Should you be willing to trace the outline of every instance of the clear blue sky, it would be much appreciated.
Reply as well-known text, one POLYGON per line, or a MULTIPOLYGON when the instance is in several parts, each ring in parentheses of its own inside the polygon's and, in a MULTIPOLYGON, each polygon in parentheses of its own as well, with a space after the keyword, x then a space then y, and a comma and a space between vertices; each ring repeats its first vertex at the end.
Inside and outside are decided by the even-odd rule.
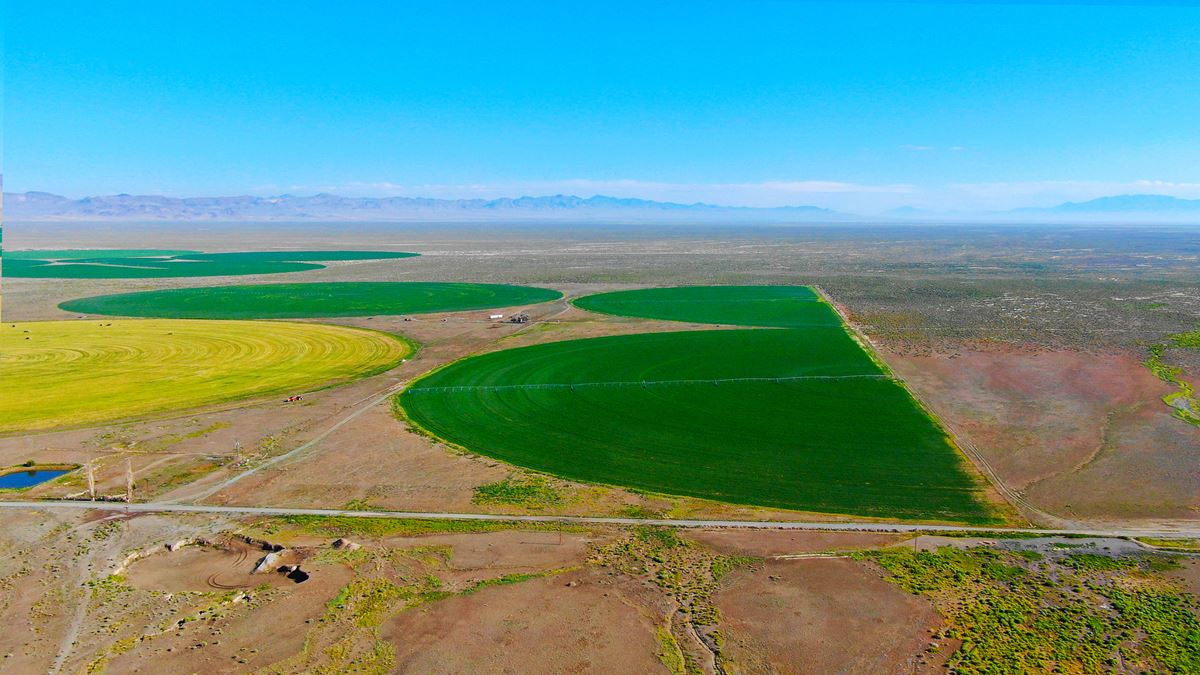
POLYGON ((1137 191, 1200 197, 1200 7, 1195 3, 1054 3, 546 2, 410 3, 388 2, 57 2, 4 0, 4 178, 7 191, 43 190, 74 196, 123 192, 190 195, 336 192, 349 195, 491 196, 567 192, 747 204, 814 204, 867 211, 905 204, 950 208, 990 208, 1137 191))

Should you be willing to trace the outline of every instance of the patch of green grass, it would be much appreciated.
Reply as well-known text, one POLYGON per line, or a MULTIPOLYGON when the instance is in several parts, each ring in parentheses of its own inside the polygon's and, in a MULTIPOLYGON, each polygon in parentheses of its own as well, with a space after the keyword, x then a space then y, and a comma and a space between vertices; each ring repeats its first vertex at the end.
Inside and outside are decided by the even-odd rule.
POLYGON ((1058 561, 1063 565, 1081 571, 1108 571, 1134 569, 1139 566, 1140 561, 1135 558, 1110 556, 1090 553, 1072 553, 1058 561))
POLYGON ((211 253, 165 250, 46 250, 5 253, 4 274, 11 277, 42 278, 82 278, 86 279, 200 277, 279 273, 315 270, 326 267, 311 261, 336 261, 389 259, 415 257, 416 253, 372 251, 291 251, 211 253))
POLYGON ((543 476, 525 476, 523 477, 510 477, 500 481, 479 486, 474 489, 473 503, 485 505, 513 505, 533 509, 538 509, 561 504, 563 500, 562 492, 543 476))
POLYGON ((570 570, 567 569, 555 569, 532 573, 516 573, 478 581, 464 589, 458 594, 463 595, 468 595, 490 587, 509 585, 549 576, 553 576, 570 570))
POLYGON ((656 655, 665 668, 674 675, 682 675, 686 672, 684 656, 678 642, 670 630, 669 626, 657 626, 655 634, 658 647, 656 655))
POLYGON ((119 596, 134 591, 133 587, 129 585, 126 578, 122 575, 114 574, 86 581, 85 585, 89 588, 91 597, 96 600, 103 602, 108 602, 119 596))
POLYGON ((1200 349, 1200 327, 1195 330, 1179 333, 1169 336, 1170 344, 1174 347, 1181 348, 1200 349))
POLYGON ((161 451, 183 441, 204 437, 209 434, 229 427, 230 423, 218 421, 203 427, 198 428, 188 431, 175 434, 169 434, 156 438, 149 442, 141 445, 142 450, 150 449, 154 451, 161 451))
POLYGON ((144 317, 207 319, 267 319, 411 314, 496 308, 547 302, 562 297, 558 291, 526 286, 490 284, 425 282, 330 282, 311 283, 265 284, 187 288, 98 296, 72 300, 59 304, 66 311, 87 314, 144 317))
POLYGON ((836 326, 825 328, 671 332, 565 341, 485 354, 460 361, 420 379, 399 396, 408 422, 458 446, 521 466, 575 480, 736 503, 806 511, 977 523, 1001 522, 981 498, 981 485, 945 434, 900 384, 887 377, 847 333, 836 326))
POLYGON ((1138 537, 1137 540, 1150 546, 1157 548, 1182 551, 1185 552, 1200 552, 1200 540, 1196 539, 1171 539, 1147 537, 1138 537))
POLYGON ((759 562, 759 559, 752 556, 721 556, 713 559, 711 565, 711 575, 714 580, 718 582, 722 581, 727 575, 737 569, 750 566, 759 562))
POLYGON ((983 564, 981 572, 990 578, 997 581, 1014 581, 1025 575, 1025 571, 1022 567, 1014 565, 1008 565, 998 561, 988 561, 983 564))
POLYGON ((962 646, 949 660, 951 670, 963 673, 1105 672, 1120 664, 1122 670, 1136 672, 1196 672, 1200 665, 1200 628, 1196 599, 1152 574, 1153 566, 1136 559, 1107 558, 1110 562, 1099 562, 1095 554, 1073 554, 1058 562, 1046 559, 1033 562, 1019 555, 982 548, 964 550, 946 547, 935 551, 918 552, 900 548, 854 553, 855 558, 879 563, 889 574, 888 580, 913 593, 929 597, 947 620, 947 636, 962 640, 962 646))
POLYGON ((618 512, 619 517, 645 519, 658 519, 663 517, 663 511, 652 509, 642 505, 636 504, 629 504, 621 507, 618 512))
POLYGON ((327 619, 336 619, 349 616, 360 627, 372 627, 380 625, 391 612, 395 603, 411 594, 411 590, 386 579, 366 578, 352 581, 340 591, 338 595, 327 604, 327 619))
POLYGON ((1149 349, 1150 356, 1144 363, 1156 377, 1176 387, 1175 391, 1163 397, 1163 402, 1173 408, 1173 416, 1192 425, 1200 426, 1200 400, 1197 396, 1192 384, 1183 378, 1182 367, 1169 365, 1162 360, 1168 347, 1200 349, 1200 329, 1192 331, 1170 335, 1165 343, 1151 345, 1149 349))
POLYGON ((633 530, 634 535, 637 539, 650 545, 656 549, 672 549, 686 546, 687 542, 680 538, 676 529, 656 526, 636 526, 633 530))

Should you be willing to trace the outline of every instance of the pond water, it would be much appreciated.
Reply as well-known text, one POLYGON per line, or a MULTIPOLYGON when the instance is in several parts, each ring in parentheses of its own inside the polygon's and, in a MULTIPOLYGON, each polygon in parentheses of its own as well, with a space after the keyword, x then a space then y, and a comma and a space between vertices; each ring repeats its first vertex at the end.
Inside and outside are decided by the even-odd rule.
POLYGON ((0 476, 0 489, 23 488, 29 487, 50 480, 66 473, 68 470, 29 470, 0 476))

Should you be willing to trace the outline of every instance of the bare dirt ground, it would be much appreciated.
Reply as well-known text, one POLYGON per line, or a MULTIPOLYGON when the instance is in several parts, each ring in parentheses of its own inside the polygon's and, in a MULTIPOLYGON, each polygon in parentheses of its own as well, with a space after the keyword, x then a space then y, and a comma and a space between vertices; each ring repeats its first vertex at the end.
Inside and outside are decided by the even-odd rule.
POLYGON ((750 555, 766 557, 853 550, 865 548, 877 548, 893 544, 903 539, 902 535, 875 533, 838 533, 736 530, 726 529, 702 529, 683 532, 683 538, 695 541, 720 552, 732 555, 750 555))
POLYGON ((409 673, 544 672, 584 672, 669 673, 656 656, 655 622, 629 594, 644 594, 636 587, 628 588, 593 570, 581 570, 516 584, 485 589, 471 595, 449 599, 432 606, 401 614, 383 628, 383 637, 396 646, 396 671, 409 673))
POLYGON ((942 353, 920 356, 885 353, 889 362, 952 429, 971 440, 1006 483, 1035 505, 1047 511, 1080 520, 1099 521, 1196 519, 1200 512, 1200 429, 1172 417, 1161 397, 1173 389, 1153 376, 1137 355, 1128 351, 1029 350, 961 345, 953 355, 942 353))
POLYGON ((877 576, 862 563, 840 558, 816 558, 800 560, 769 561, 759 569, 735 572, 715 598, 728 624, 726 640, 733 665, 732 672, 827 673, 911 673, 918 668, 920 655, 929 648, 931 632, 941 625, 940 617, 926 601, 905 593, 877 576))
MULTIPOLYGON (((1169 573, 1171 577, 1175 578, 1193 595, 1200 596, 1200 558, 1192 557, 1182 562, 1179 570, 1169 573)), ((1200 608, 1197 613, 1200 614, 1200 608)))
MULTIPOLYGON (((654 582, 654 575, 623 565, 614 545, 638 539, 622 528, 554 531, 539 527, 472 533, 388 534, 350 533, 350 546, 332 547, 335 534, 276 519, 233 520, 207 516, 156 515, 101 517, 87 511, 62 516, 15 512, 8 515, 0 539, 5 555, 0 560, 0 668, 7 672, 310 672, 317 669, 388 672, 666 672, 681 656, 666 627, 679 608, 671 585, 654 582), (250 574, 270 544, 283 547, 261 574, 250 574), (273 570, 279 565, 298 565, 307 576, 299 582, 273 570)), ((925 602, 877 579, 864 565, 846 560, 769 561, 725 577, 715 597, 723 617, 717 627, 731 638, 733 664, 754 666, 761 657, 785 671, 826 672, 825 665, 893 667, 919 655, 937 618, 925 602), (863 650, 849 649, 835 634, 851 629, 862 638, 863 650), (890 646, 871 660, 867 647, 873 639, 890 646)), ((789 553, 829 549, 846 550, 895 540, 853 533, 786 533, 786 545, 771 544, 769 532, 756 532, 748 539, 713 530, 695 532, 686 560, 711 560, 720 555, 755 555, 767 549, 789 553), (708 547, 703 541, 720 542, 720 551, 708 547)), ((671 571, 684 580, 706 568, 687 565, 671 571)), ((683 647, 690 653, 704 653, 699 643, 683 647)))

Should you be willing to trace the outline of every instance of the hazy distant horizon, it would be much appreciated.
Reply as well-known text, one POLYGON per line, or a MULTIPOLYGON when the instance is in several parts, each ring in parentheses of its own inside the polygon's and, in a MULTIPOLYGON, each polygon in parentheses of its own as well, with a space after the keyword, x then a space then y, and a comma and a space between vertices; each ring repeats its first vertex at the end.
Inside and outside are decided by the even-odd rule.
POLYGON ((76 199, 41 191, 4 194, 5 214, 10 222, 93 220, 122 221, 327 221, 385 222, 389 221, 494 222, 516 219, 544 221, 581 222, 777 224, 892 222, 1098 224, 1144 223, 1200 226, 1200 200, 1186 200, 1164 195, 1112 195, 1084 202, 1067 202, 1051 207, 1025 207, 1000 211, 943 211, 902 208, 880 213, 840 211, 801 204, 767 208, 700 202, 685 204, 597 194, 589 197, 562 194, 481 199, 443 199, 424 197, 355 197, 331 194, 255 196, 243 195, 178 197, 130 194, 94 195, 76 199))

